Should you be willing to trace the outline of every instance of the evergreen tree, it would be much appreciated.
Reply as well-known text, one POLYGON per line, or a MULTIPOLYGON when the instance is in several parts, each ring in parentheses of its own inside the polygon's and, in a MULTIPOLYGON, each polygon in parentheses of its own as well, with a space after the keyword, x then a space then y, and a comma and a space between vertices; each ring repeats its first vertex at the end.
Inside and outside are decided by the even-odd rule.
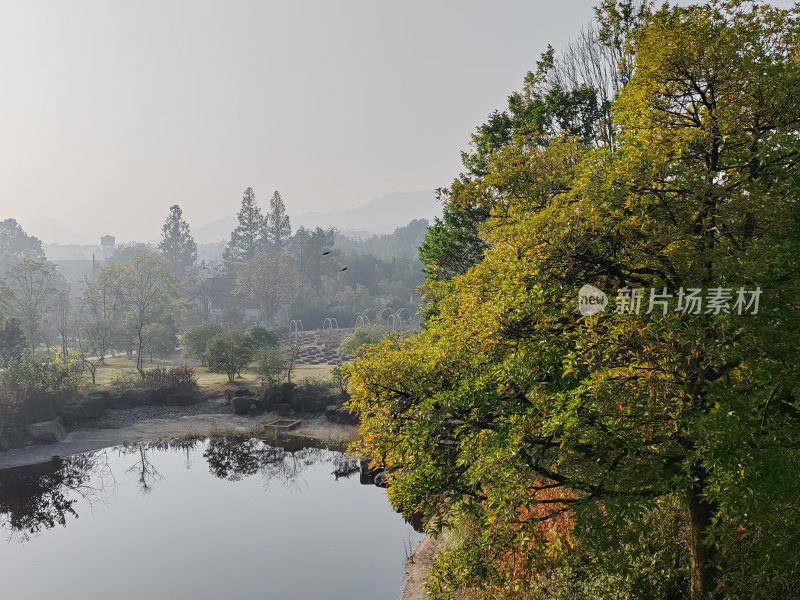
POLYGON ((256 201, 253 189, 249 186, 243 194, 241 207, 237 216, 238 220, 238 225, 231 235, 230 241, 223 254, 224 259, 226 263, 241 263, 250 259, 260 250, 264 248, 265 235, 267 227, 267 220, 263 215, 256 201))
POLYGON ((273 195, 270 201, 270 210, 265 224, 266 228, 265 237, 268 243, 274 249, 279 251, 283 249, 287 244, 291 235, 291 231, 290 220, 285 210, 285 205, 282 199, 280 192, 276 190, 273 195))
POLYGON ((182 211, 179 205, 173 205, 167 218, 162 228, 162 238, 158 246, 161 254, 168 263, 170 271, 175 275, 187 273, 188 269, 196 262, 197 254, 197 245, 190 232, 188 223, 182 218, 182 211))

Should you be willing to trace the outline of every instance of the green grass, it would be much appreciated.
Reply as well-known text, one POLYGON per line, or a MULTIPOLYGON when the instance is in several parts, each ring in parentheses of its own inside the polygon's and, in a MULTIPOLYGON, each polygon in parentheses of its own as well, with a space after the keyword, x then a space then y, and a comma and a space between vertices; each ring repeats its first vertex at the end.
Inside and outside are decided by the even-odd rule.
MULTIPOLYGON (((136 361, 123 356, 114 358, 106 359, 105 364, 98 368, 96 375, 96 387, 100 389, 109 389, 114 380, 126 374, 136 374, 136 361)), ((226 374, 210 373, 206 367, 195 366, 198 379, 198 386, 203 393, 222 393, 229 385, 226 374)), ((328 380, 333 367, 329 365, 298 365, 293 374, 292 379, 295 383, 305 379, 320 381, 328 380)), ((260 381, 254 373, 245 372, 242 377, 236 379, 235 384, 239 386, 260 385, 260 381)), ((160 366, 172 366, 184 364, 171 359, 154 359, 152 363, 148 360, 145 361, 145 368, 160 366)), ((87 372, 85 376, 88 382, 92 381, 90 376, 87 372)))

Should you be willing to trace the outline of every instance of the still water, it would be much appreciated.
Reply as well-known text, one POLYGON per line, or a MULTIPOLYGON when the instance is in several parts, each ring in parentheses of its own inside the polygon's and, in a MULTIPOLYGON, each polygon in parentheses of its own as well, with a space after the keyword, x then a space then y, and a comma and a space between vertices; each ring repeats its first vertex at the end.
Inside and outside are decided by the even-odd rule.
POLYGON ((295 599, 390 600, 401 596, 406 553, 420 538, 389 506, 383 489, 360 484, 356 465, 337 452, 295 444, 290 448, 253 440, 214 439, 184 444, 116 448, 69 458, 53 473, 0 476, 0 597, 15 600, 62 599, 295 599))

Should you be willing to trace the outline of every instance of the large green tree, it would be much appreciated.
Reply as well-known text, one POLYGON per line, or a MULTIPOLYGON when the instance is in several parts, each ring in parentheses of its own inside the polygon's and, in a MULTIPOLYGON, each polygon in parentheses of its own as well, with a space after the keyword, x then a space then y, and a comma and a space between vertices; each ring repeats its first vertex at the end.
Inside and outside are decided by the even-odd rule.
POLYGON ((285 205, 280 192, 276 190, 270 200, 270 209, 267 215, 265 223, 265 232, 264 237, 269 246, 274 250, 279 251, 283 251, 286 247, 291 237, 291 228, 289 216, 286 213, 285 205))
POLYGON ((158 247, 161 254, 167 262, 171 272, 177 276, 184 276, 197 261, 197 245, 190 232, 189 225, 183 218, 183 214, 179 205, 172 205, 162 229, 162 236, 158 247))
POLYGON ((224 251, 223 256, 226 263, 231 266, 236 266, 250 259, 266 247, 266 237, 267 221, 257 203, 253 189, 249 186, 243 193, 241 206, 237 216, 238 224, 231 234, 230 240, 224 251))
MULTIPOLYGON (((431 281, 446 279, 462 272, 482 259, 485 243, 478 233, 500 191, 484 184, 493 155, 507 146, 523 144, 544 148, 553 140, 565 135, 572 136, 589 146, 614 147, 618 128, 612 123, 612 103, 630 79, 635 48, 629 42, 631 35, 651 14, 652 1, 648 0, 604 0, 596 9, 596 22, 583 30, 561 54, 550 48, 542 55, 534 70, 526 74, 523 89, 510 95, 505 109, 494 111, 471 135, 469 148, 461 157, 465 172, 447 188, 438 190, 445 209, 442 218, 437 218, 420 250, 427 278, 431 281)), ((525 186, 525 170, 521 169, 519 177, 505 182, 507 186, 525 186)))
POLYGON ((389 337, 351 366, 353 405, 362 415, 362 452, 389 467, 390 500, 408 516, 420 512, 433 530, 454 526, 459 533, 438 566, 439 590, 475 585, 513 597, 629 598, 792 597, 798 554, 784 551, 800 542, 795 500, 800 492, 800 377, 794 356, 800 344, 800 213, 795 199, 800 188, 800 79, 798 14, 757 3, 735 1, 658 9, 634 35, 629 80, 613 107, 615 143, 598 145, 566 130, 539 146, 519 138, 492 154, 473 188, 487 198, 490 217, 480 231, 487 248, 480 263, 434 288, 438 309, 422 332, 405 341, 389 337), (612 306, 590 317, 577 313, 578 291, 586 283, 608 292, 612 306), (689 291, 702 288, 704 305, 697 312, 685 303, 689 291), (642 310, 632 310, 625 291, 644 289, 642 310), (663 293, 672 294, 671 305, 657 303, 663 293))
POLYGON ((323 279, 326 275, 330 276, 334 273, 333 250, 336 232, 333 228, 323 229, 319 227, 311 230, 300 227, 292 238, 291 243, 292 250, 299 262, 300 273, 313 289, 315 294, 319 295, 323 279))

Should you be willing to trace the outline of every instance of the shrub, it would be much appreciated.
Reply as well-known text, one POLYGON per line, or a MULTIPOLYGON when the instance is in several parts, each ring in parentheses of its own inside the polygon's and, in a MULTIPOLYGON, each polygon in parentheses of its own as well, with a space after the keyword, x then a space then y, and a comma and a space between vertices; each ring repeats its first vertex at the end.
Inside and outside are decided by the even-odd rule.
POLYGON ((290 375, 289 371, 292 363, 290 354, 287 349, 277 346, 268 346, 259 350, 256 354, 255 361, 256 363, 255 370, 265 386, 273 387, 284 381, 288 380, 290 375))
POLYGON ((222 333, 216 336, 208 343, 207 352, 207 365, 211 372, 226 374, 230 383, 234 382, 235 378, 249 363, 253 356, 253 347, 251 337, 236 331, 222 333))
POLYGON ((363 346, 379 342, 387 333, 383 327, 373 325, 356 328, 354 332, 346 337, 342 342, 340 346, 340 353, 344 356, 355 356, 358 350, 363 346))
POLYGON ((338 395, 340 391, 338 386, 331 380, 322 380, 308 377, 301 380, 298 385, 298 389, 302 392, 314 396, 334 396, 338 395))
POLYGON ((348 385, 350 376, 346 369, 341 365, 336 365, 331 372, 331 383, 335 386, 342 396, 346 396, 348 392, 348 385))
POLYGON ((247 331, 247 335, 252 339, 255 348, 261 349, 264 348, 277 346, 279 342, 278 336, 275 332, 260 326, 254 326, 247 331))
POLYGON ((143 373, 143 380, 146 387, 153 388, 174 388, 187 390, 192 389, 197 385, 196 371, 192 366, 185 365, 168 367, 161 366, 145 370, 143 373))
POLYGON ((125 371, 120 375, 112 379, 110 385, 111 389, 117 392, 122 392, 141 387, 142 385, 142 379, 140 374, 134 370, 128 370, 130 371, 125 371))
POLYGON ((0 388, 20 400, 25 400, 40 395, 73 390, 77 388, 80 371, 74 364, 62 365, 58 363, 37 359, 26 349, 18 359, 11 360, 5 368, 0 373, 0 388))
POLYGON ((73 394, 78 388, 81 372, 74 363, 63 365, 53 362, 41 360, 32 355, 29 350, 25 350, 19 358, 10 361, 0 373, 0 390, 2 390, 2 415, 5 420, 25 423, 53 418, 66 396, 73 394))
POLYGON ((213 323, 204 323, 190 328, 182 335, 182 340, 183 352, 186 357, 193 358, 200 360, 201 365, 205 366, 206 362, 206 354, 208 343, 216 336, 224 332, 223 328, 213 323))

